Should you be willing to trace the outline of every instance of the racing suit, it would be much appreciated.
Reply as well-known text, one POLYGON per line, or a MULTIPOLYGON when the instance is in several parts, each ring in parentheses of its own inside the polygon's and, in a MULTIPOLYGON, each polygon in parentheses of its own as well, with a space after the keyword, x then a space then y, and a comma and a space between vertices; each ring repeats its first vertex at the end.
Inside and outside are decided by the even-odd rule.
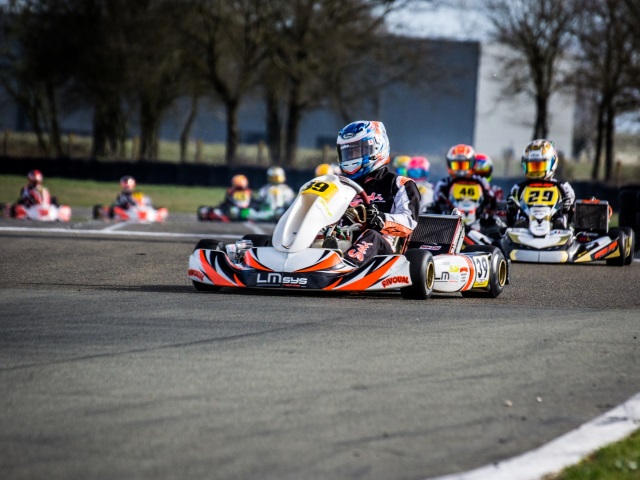
POLYGON ((528 222, 525 218, 517 218, 520 211, 516 202, 522 200, 520 196, 526 186, 537 184, 554 184, 558 190, 562 199, 562 208, 553 218, 553 227, 557 229, 567 229, 573 219, 573 209, 575 201, 575 192, 569 183, 560 181, 552 178, 547 180, 541 179, 528 179, 512 187, 508 203, 507 220, 508 226, 526 227, 528 222))
POLYGON ((134 192, 125 193, 127 192, 120 192, 117 197, 114 206, 116 206, 126 210, 133 206, 138 205, 134 197, 134 192))
POLYGON ((34 205, 40 204, 49 200, 50 203, 57 206, 57 202, 54 196, 48 200, 48 193, 45 187, 34 185, 28 185, 23 186, 20 192, 18 201, 16 203, 24 206, 28 208, 34 205))
MULTIPOLYGON (((420 206, 420 194, 414 181, 406 177, 397 175, 386 168, 382 168, 365 177, 355 180, 364 190, 372 204, 376 206, 379 214, 376 219, 367 218, 368 225, 366 229, 362 232, 345 255, 345 259, 358 267, 367 262, 377 255, 394 253, 393 248, 395 237, 406 237, 410 235, 417 225, 420 206)), ((360 198, 356 197, 356 203, 360 198)))

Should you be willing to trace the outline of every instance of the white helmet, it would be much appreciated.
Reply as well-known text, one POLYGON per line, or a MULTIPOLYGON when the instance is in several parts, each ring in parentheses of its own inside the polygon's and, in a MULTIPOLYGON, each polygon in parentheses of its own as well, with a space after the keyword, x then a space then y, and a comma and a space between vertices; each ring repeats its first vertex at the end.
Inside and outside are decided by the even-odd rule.
POLYGON ((383 167, 390 162, 390 144, 383 123, 378 121, 356 121, 347 125, 339 132, 337 140, 337 150, 340 167, 344 175, 351 179, 357 179, 383 167))
POLYGON ((536 179, 551 179, 556 171, 558 163, 558 157, 556 149, 551 141, 544 139, 536 139, 529 143, 525 148, 521 159, 522 167, 527 178, 536 179))
POLYGON ((273 166, 268 169, 266 173, 267 175, 267 179, 270 184, 276 185, 283 184, 286 180, 285 172, 283 168, 278 166, 273 166))

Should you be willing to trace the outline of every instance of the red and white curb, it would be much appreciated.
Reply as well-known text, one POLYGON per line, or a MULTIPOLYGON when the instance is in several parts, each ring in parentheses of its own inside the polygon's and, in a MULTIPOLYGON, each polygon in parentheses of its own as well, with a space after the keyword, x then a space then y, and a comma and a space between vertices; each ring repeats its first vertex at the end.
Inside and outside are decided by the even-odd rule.
POLYGON ((611 443, 617 442, 629 435, 640 427, 640 392, 619 406, 538 448, 515 457, 466 472, 434 477, 426 480, 538 480, 547 475, 558 472, 566 467, 576 464, 592 452, 611 443))

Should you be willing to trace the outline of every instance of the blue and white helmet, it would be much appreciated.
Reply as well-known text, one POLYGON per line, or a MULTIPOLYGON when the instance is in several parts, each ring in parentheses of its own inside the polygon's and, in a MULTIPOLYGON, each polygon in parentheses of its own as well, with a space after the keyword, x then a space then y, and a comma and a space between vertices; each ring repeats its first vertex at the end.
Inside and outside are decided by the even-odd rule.
POLYGON ((340 168, 343 174, 350 179, 357 179, 383 167, 390 162, 390 144, 383 123, 378 121, 357 121, 349 124, 340 131, 337 138, 337 151, 340 168))

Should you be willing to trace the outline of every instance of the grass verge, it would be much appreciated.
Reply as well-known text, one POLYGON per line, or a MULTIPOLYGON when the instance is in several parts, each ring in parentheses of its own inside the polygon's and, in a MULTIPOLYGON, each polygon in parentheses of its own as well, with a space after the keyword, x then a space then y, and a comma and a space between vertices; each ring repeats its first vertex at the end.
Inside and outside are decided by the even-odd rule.
MULTIPOLYGON (((215 205, 221 202, 224 196, 224 188, 218 187, 199 187, 156 185, 139 185, 139 190, 149 196, 152 200, 154 205, 167 207, 170 212, 181 213, 196 213, 197 208, 202 205, 215 205)), ((103 182, 46 177, 43 182, 53 196, 57 197, 59 203, 69 205, 73 207, 91 207, 97 204, 107 205, 114 202, 120 188, 118 182, 103 182)), ((26 184, 26 177, 9 175, 0 175, 0 202, 15 202, 18 198, 21 187, 26 184)))
POLYGON ((569 467, 556 475, 545 477, 545 480, 640 480, 640 429, 623 440, 605 447, 595 452, 576 465, 569 467))

